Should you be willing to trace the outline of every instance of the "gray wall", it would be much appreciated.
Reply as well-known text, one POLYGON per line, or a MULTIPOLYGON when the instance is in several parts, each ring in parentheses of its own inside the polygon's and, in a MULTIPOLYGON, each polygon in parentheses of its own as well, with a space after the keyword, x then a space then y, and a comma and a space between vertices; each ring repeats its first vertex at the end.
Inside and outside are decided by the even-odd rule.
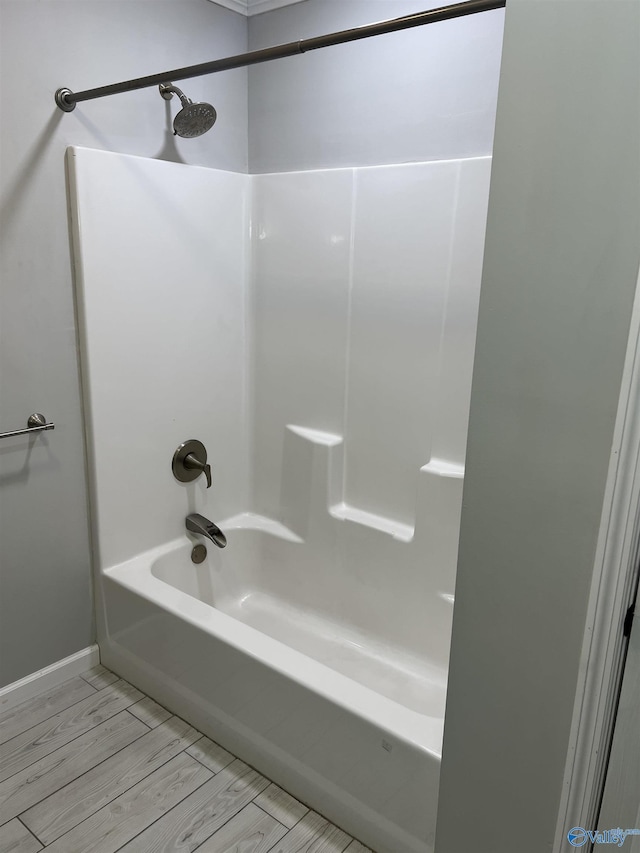
MULTIPOLYGON (((491 154, 492 147, 504 13, 502 9, 308 53, 253 67, 249 70, 249 165, 252 173, 469 157, 491 154)), ((252 50, 444 5, 435 0, 310 0, 257 16, 249 20, 249 46, 252 50)))
POLYGON ((176 113, 176 101, 164 103, 156 90, 149 89, 79 105, 72 114, 63 114, 54 106, 53 93, 61 85, 77 90, 246 51, 247 18, 203 0, 47 0, 0 0, 0 189, 1 195, 0 430, 20 427, 32 411, 41 411, 56 423, 56 430, 37 440, 22 438, 4 440, 0 447, 0 686, 9 683, 92 643, 93 627, 83 443, 63 154, 70 144, 243 171, 247 169, 247 78, 244 69, 183 83, 190 98, 211 100, 220 112, 215 131, 197 140, 174 140, 169 128, 169 113, 176 113))
POLYGON ((471 409, 436 845, 437 853, 541 853, 552 849, 569 735, 594 558, 640 252, 640 4, 635 0, 508 0, 471 409))

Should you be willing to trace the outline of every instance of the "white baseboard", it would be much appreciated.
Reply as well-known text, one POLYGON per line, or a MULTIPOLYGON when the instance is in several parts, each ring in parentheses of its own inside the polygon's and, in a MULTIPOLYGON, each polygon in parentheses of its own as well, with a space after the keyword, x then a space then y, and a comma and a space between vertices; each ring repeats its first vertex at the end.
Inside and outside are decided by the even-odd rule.
POLYGON ((58 661, 15 682, 0 688, 0 713, 4 712, 42 692, 46 691, 99 664, 100 660, 99 649, 97 645, 92 645, 68 657, 58 661))

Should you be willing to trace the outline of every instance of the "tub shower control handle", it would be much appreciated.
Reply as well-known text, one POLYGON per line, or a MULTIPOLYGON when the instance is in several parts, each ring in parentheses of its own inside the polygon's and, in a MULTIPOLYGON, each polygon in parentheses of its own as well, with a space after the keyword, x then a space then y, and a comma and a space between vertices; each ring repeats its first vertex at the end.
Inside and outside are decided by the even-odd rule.
POLYGON ((207 481, 207 488, 210 488, 212 484, 211 469, 210 465, 201 461, 191 452, 184 458, 184 467, 191 470, 196 470, 201 473, 204 473, 207 481))
POLYGON ((207 461, 207 452, 205 447, 199 440, 188 440, 180 445, 175 452, 172 461, 172 470, 175 477, 181 482, 191 482, 204 472, 207 482, 207 488, 211 488, 212 482, 211 468, 207 461))

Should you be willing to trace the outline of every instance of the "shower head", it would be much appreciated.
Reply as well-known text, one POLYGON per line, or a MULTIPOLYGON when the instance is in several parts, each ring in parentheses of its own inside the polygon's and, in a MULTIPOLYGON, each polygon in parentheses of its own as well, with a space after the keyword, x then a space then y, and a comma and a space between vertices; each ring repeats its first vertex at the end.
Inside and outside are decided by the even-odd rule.
POLYGON ((175 117, 173 122, 174 134, 186 138, 195 138, 207 132, 215 123, 217 116, 216 110, 212 105, 203 102, 193 103, 181 90, 170 83, 159 85, 160 94, 166 100, 170 100, 174 93, 178 95, 182 104, 182 108, 175 117))

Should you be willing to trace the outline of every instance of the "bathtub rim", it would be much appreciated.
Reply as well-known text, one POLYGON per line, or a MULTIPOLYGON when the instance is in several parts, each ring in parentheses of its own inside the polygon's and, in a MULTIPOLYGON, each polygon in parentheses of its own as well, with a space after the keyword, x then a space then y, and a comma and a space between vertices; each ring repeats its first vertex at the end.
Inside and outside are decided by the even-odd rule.
POLYGON ((322 663, 182 591, 152 574, 153 561, 185 546, 186 538, 180 537, 148 550, 116 565, 99 570, 101 575, 157 606, 186 621, 193 626, 217 637, 242 653, 319 694, 326 700, 363 718, 389 736, 427 754, 432 759, 441 762, 444 718, 422 714, 380 694, 322 663))

